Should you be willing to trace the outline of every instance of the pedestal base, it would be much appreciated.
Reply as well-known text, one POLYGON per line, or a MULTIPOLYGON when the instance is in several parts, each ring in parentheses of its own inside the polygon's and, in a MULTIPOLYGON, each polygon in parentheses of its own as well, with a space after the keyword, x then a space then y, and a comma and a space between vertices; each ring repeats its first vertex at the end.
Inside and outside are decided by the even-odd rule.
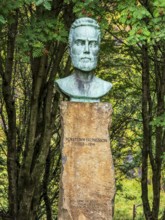
POLYGON ((113 164, 110 146, 109 134, 108 127, 110 126, 112 109, 110 103, 86 103, 66 102, 62 102, 60 108, 61 106, 62 127, 63 131, 62 140, 62 170, 60 188, 59 211, 58 220, 112 220, 112 202, 115 191, 115 185, 113 164))

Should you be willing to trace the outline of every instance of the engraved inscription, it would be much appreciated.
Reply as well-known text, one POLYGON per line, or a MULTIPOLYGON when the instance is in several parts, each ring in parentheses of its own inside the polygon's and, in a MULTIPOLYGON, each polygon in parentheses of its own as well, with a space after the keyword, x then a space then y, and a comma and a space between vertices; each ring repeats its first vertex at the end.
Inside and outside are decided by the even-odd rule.
POLYGON ((94 210, 98 212, 104 211, 106 210, 108 211, 110 207, 109 204, 110 206, 109 202, 105 202, 100 204, 98 201, 94 200, 71 200, 71 204, 74 208, 78 207, 84 209, 91 210, 89 211, 94 211, 94 210))
POLYGON ((108 142, 108 140, 104 138, 81 138, 79 137, 75 138, 71 137, 67 137, 65 138, 66 142, 72 143, 71 142, 79 146, 84 146, 86 145, 91 146, 95 146, 95 143, 99 143, 108 142))
POLYGON ((66 137, 66 141, 73 142, 79 142, 77 141, 82 142, 108 142, 108 140, 104 138, 81 138, 77 137, 79 138, 66 137))

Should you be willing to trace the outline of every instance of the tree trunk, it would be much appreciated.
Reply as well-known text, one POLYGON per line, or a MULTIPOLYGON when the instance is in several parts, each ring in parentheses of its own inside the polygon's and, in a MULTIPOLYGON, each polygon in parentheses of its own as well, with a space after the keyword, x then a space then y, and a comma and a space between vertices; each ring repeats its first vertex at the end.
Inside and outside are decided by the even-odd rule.
POLYGON ((149 66, 148 53, 147 46, 143 46, 142 49, 142 108, 143 128, 143 138, 142 157, 142 179, 141 183, 142 189, 142 194, 143 208, 146 219, 151 219, 152 215, 148 197, 148 164, 149 152, 152 150, 151 145, 151 128, 149 124, 150 120, 151 112, 150 89, 149 70, 149 66))
POLYGON ((14 96, 12 86, 12 72, 14 55, 15 43, 16 36, 17 32, 18 18, 18 12, 16 11, 11 16, 13 19, 13 23, 9 25, 8 24, 7 43, 6 60, 5 69, 2 73, 2 87, 3 95, 6 107, 6 109, 8 120, 7 141, 7 145, 8 149, 7 152, 7 164, 8 176, 9 186, 8 190, 9 202, 9 213, 11 217, 12 215, 14 220, 16 215, 17 209, 17 179, 18 173, 17 173, 16 152, 16 113, 14 96))
MULTIPOLYGON (((35 79, 33 87, 32 99, 31 103, 31 114, 29 124, 29 132, 27 138, 26 152, 20 174, 19 179, 19 187, 23 191, 19 193, 19 210, 17 218, 19 220, 24 220, 35 219, 36 213, 38 210, 40 199, 41 189, 42 177, 45 167, 46 160, 49 150, 50 142, 52 135, 52 127, 54 123, 57 110, 58 106, 58 100, 55 100, 53 105, 53 94, 55 73, 57 72, 57 69, 65 51, 65 44, 61 44, 57 49, 59 51, 53 70, 51 71, 45 92, 41 91, 42 89, 42 84, 46 73, 45 66, 47 66, 47 61, 45 57, 41 57, 40 65, 39 74, 33 73, 35 79)), ((35 63, 32 64, 35 65, 35 63)))
POLYGON ((47 220, 53 220, 52 215, 52 211, 50 199, 48 195, 48 185, 50 174, 50 165, 51 161, 50 157, 51 153, 50 155, 50 149, 48 155, 48 157, 47 155, 45 170, 43 182, 43 198, 45 203, 46 211, 47 220))
POLYGON ((165 70, 164 72, 165 67, 163 62, 164 58, 162 58, 162 62, 158 64, 158 47, 154 47, 155 56, 153 60, 154 66, 154 70, 155 80, 152 86, 155 87, 156 97, 156 106, 157 107, 153 106, 150 93, 151 92, 150 83, 151 78, 149 68, 149 58, 147 46, 143 46, 142 49, 142 106, 143 128, 143 137, 142 160, 142 183, 141 181, 142 189, 142 197, 144 213, 147 220, 157 220, 159 215, 160 201, 160 188, 161 180, 162 158, 162 154, 164 150, 164 137, 165 133, 162 126, 158 124, 159 125, 152 126, 151 123, 153 119, 153 115, 155 114, 154 109, 156 109, 156 117, 160 117, 164 113, 165 105, 164 101, 165 91, 165 70), (149 203, 148 194, 148 163, 151 163, 152 175, 153 194, 152 207, 152 211, 149 203))
MULTIPOLYGON (((160 203, 160 197, 161 179, 162 159, 163 150, 164 146, 164 135, 165 133, 163 127, 158 125, 156 128, 156 137, 155 156, 155 167, 153 170, 153 206, 152 210, 153 216, 154 219, 158 219, 160 203)), ((154 55, 155 53, 154 62, 154 70, 156 78, 156 85, 157 105, 157 114, 156 112, 157 117, 161 116, 164 113, 165 105, 164 99, 165 95, 165 65, 163 64, 165 60, 165 54, 162 54, 162 64, 158 64, 158 48, 154 46, 154 55)))

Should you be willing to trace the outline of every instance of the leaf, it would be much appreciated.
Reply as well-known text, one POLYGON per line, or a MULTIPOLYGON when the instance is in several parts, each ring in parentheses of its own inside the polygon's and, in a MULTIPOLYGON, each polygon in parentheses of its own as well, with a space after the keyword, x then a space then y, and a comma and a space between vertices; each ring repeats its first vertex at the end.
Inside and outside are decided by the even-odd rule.
POLYGON ((46 1, 45 1, 43 5, 47 10, 51 10, 51 6, 50 2, 46 1))
POLYGON ((37 6, 41 5, 44 1, 45 0, 39 0, 36 2, 36 6, 37 6))
POLYGON ((5 24, 6 22, 6 21, 2 15, 0 15, 0 23, 5 24))

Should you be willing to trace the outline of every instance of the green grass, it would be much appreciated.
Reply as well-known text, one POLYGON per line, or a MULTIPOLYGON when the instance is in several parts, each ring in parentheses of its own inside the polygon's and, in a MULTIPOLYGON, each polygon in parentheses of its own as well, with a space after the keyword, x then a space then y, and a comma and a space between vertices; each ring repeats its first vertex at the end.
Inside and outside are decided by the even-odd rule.
MULTIPOLYGON (((115 198, 115 207, 114 220, 132 220, 133 218, 133 207, 135 204, 136 208, 136 215, 135 220, 145 220, 144 213, 143 215, 143 210, 141 198, 141 186, 140 181, 138 181, 134 179, 125 179, 127 180, 123 180, 122 185, 123 183, 122 190, 118 191, 117 192, 115 198)), ((162 214, 165 207, 165 192, 161 192, 161 196, 160 213, 161 216, 161 212, 162 214)), ((149 195, 150 203, 152 200, 152 185, 149 185, 149 195)))

